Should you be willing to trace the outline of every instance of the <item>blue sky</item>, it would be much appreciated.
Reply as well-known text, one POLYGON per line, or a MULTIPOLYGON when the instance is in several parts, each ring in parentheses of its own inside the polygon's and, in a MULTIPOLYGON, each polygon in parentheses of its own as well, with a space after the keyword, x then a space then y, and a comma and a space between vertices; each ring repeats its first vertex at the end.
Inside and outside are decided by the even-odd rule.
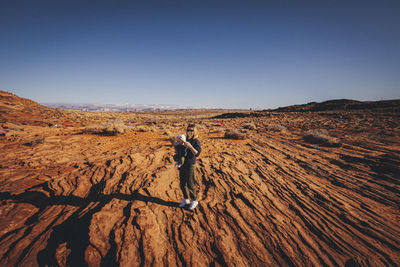
POLYGON ((245 1, 67 1, 4 1, 0 3, 0 89, 40 102, 53 102, 129 104, 175 104, 183 106, 230 108, 272 108, 288 105, 342 98, 362 100, 400 99, 400 1, 245 1))

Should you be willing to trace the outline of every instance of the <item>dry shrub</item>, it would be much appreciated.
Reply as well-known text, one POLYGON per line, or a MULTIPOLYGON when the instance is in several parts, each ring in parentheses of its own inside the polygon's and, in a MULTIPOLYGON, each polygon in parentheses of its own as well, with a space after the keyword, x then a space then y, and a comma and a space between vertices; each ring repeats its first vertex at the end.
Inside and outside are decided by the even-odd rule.
POLYGON ((268 124, 266 128, 268 131, 281 132, 287 132, 287 128, 286 127, 279 124, 270 124, 269 125, 268 124))
POLYGON ((121 122, 122 121, 116 120, 111 120, 105 123, 101 123, 100 125, 91 126, 87 126, 83 131, 85 133, 90 133, 108 135, 117 135, 125 133, 125 132, 130 128, 121 122))
POLYGON ((94 125, 92 126, 86 126, 83 130, 84 133, 97 133, 99 131, 100 125, 94 125))
POLYGON ((137 125, 134 129, 135 131, 144 132, 156 132, 156 130, 154 126, 140 125, 138 127, 137 125))
POLYGON ((168 136, 168 138, 172 138, 174 136, 170 130, 167 129, 163 132, 165 133, 163 134, 168 136))
POLYGON ((151 126, 150 129, 150 131, 156 133, 154 132, 158 132, 159 128, 156 126, 151 126))
POLYGON ((245 135, 236 130, 228 129, 225 133, 224 138, 230 139, 241 140, 245 139, 245 135))
POLYGON ((241 126, 246 129, 252 130, 256 129, 256 127, 254 123, 246 123, 241 126))
POLYGON ((226 129, 224 128, 216 128, 209 131, 210 134, 217 133, 221 133, 226 131, 226 129))
POLYGON ((310 130, 306 132, 303 138, 306 141, 310 143, 321 144, 323 145, 337 147, 341 145, 338 139, 329 135, 327 131, 323 129, 313 129, 315 130, 310 130))
POLYGON ((43 144, 45 140, 45 138, 41 138, 33 140, 30 142, 28 142, 23 145, 30 146, 35 146, 39 144, 43 144))

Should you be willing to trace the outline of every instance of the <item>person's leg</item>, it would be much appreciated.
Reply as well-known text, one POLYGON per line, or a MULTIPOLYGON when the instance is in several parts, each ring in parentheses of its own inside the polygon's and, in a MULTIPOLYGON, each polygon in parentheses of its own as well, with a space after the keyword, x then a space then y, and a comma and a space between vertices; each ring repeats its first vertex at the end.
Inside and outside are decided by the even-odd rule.
POLYGON ((188 175, 187 174, 188 172, 186 166, 182 166, 179 170, 180 181, 180 185, 184 198, 184 199, 188 199, 188 195, 187 180, 188 175))
POLYGON ((187 184, 189 191, 190 198, 193 200, 197 200, 197 185, 195 177, 196 164, 190 164, 190 166, 188 169, 187 180, 187 184))

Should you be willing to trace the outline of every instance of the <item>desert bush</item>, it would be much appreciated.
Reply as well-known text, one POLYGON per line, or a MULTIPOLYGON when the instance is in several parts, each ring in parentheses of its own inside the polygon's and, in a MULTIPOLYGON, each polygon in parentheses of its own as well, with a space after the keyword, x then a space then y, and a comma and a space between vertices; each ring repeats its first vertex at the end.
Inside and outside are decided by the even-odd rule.
POLYGON ((228 129, 225 133, 224 138, 230 139, 241 140, 245 139, 245 135, 236 130, 228 129))
POLYGON ((100 125, 93 125, 91 126, 86 126, 83 130, 84 133, 98 133, 100 128, 100 125))
POLYGON ((217 133, 221 133, 226 131, 226 129, 224 128, 215 128, 209 131, 210 134, 217 133))
POLYGON ((39 144, 43 144, 45 140, 45 138, 38 138, 40 139, 35 139, 30 142, 25 143, 24 145, 29 146, 35 146, 39 144))
POLYGON ((163 132, 165 133, 163 134, 168 136, 168 138, 172 138, 173 136, 172 132, 169 130, 167 129, 163 132))
POLYGON ((105 123, 101 123, 100 125, 91 126, 87 126, 83 131, 85 133, 103 134, 106 135, 117 135, 125 133, 125 132, 130 128, 121 122, 122 121, 117 120, 111 120, 105 123))
POLYGON ((135 131, 144 132, 156 132, 156 128, 154 126, 140 125, 138 127, 137 125, 134 129, 135 131))
POLYGON ((303 138, 306 142, 320 144, 328 146, 334 146, 336 147, 341 145, 338 139, 329 135, 327 131, 323 129, 314 129, 306 132, 303 138))
POLYGON ((256 129, 256 127, 254 123, 246 123, 241 126, 246 129, 252 130, 256 129))
POLYGON ((270 124, 266 126, 266 128, 268 131, 281 132, 287 132, 287 128, 286 127, 279 124, 270 124))
POLYGON ((201 129, 205 129, 208 127, 206 125, 202 124, 196 124, 196 125, 199 130, 201 129))

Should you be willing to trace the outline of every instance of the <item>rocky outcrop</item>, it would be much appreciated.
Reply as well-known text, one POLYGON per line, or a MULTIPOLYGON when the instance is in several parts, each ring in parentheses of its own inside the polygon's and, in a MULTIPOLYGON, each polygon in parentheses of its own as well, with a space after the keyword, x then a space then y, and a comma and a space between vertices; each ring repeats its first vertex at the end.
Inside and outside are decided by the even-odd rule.
MULTIPOLYGON (((74 125, 57 128, 44 125, 55 118, 42 118, 43 125, 14 125, 9 117, 0 129, 5 135, 0 137, 0 200, 0 262, 2 266, 133 266, 167 265, 227 266, 338 266, 351 265, 372 266, 397 266, 400 261, 399 191, 400 157, 400 119, 391 115, 345 115, 335 117, 318 114, 283 114, 270 117, 253 118, 256 129, 247 130, 246 140, 223 139, 224 131, 210 131, 218 128, 233 129, 250 122, 246 117, 226 120, 200 119, 196 122, 201 125, 200 138, 203 150, 196 166, 200 192, 199 205, 194 212, 177 207, 182 198, 179 187, 178 172, 172 161, 174 151, 164 133, 165 129, 179 133, 186 128, 184 124, 171 127, 171 121, 158 118, 154 131, 145 132, 132 130, 118 136, 83 134, 81 125, 93 119, 91 114, 79 113, 80 118, 74 117, 74 125), (327 147, 305 142, 303 138, 305 131, 322 127, 341 140, 342 147, 327 147), (269 131, 268 125, 284 125, 286 132, 269 131), (31 147, 23 144, 44 137, 43 141, 31 147), (25 129, 20 131, 10 129, 15 127, 25 129)), ((63 113, 56 122, 66 126, 74 113, 63 113)), ((123 121, 137 121, 141 119, 134 114, 118 114, 123 121)), ((23 120, 30 121, 30 114, 25 110, 23 120)))

